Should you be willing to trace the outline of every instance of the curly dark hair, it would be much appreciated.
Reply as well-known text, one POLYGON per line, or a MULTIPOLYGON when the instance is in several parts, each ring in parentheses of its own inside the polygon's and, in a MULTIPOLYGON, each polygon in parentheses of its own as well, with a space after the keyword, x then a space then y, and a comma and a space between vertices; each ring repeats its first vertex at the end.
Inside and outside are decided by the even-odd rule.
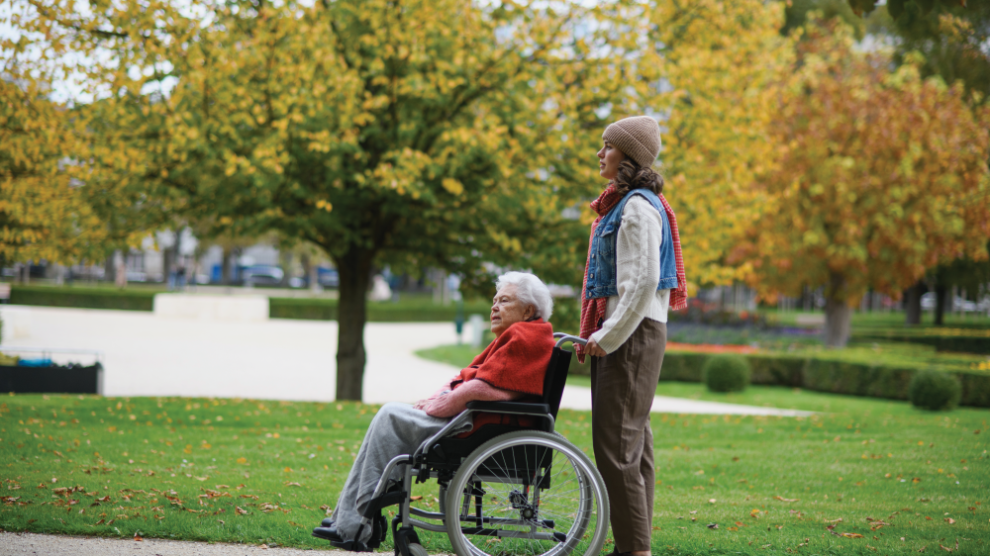
POLYGON ((619 194, 624 195, 633 190, 641 188, 647 189, 658 195, 662 193, 665 182, 661 174, 649 167, 640 166, 628 158, 619 163, 618 173, 613 180, 616 189, 619 194))

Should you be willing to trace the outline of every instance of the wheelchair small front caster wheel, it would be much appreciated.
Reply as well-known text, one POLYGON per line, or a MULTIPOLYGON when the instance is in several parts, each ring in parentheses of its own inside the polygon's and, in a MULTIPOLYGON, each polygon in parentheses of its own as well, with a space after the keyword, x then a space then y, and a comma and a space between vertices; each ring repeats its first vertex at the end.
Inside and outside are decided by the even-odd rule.
POLYGON ((411 556, 429 556, 426 550, 421 544, 415 543, 411 543, 408 545, 408 549, 411 556))

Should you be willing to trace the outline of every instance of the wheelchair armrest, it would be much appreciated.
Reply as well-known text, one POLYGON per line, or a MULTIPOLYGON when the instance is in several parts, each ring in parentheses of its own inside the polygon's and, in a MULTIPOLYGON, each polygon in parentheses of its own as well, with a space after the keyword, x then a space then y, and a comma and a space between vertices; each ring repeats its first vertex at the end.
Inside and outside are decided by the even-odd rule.
POLYGON ((548 405, 543 403, 502 402, 501 402, 470 401, 465 405, 468 409, 493 413, 508 412, 516 414, 524 413, 525 414, 544 415, 550 412, 548 405))

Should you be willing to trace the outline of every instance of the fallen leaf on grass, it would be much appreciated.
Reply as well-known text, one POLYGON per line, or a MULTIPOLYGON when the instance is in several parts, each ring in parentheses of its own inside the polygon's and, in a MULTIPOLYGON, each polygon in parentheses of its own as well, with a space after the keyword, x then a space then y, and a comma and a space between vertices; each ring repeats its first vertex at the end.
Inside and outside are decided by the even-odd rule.
POLYGON ((841 533, 841 535, 840 536, 848 538, 863 538, 865 537, 861 534, 855 533, 851 533, 845 532, 847 533, 841 533))
POLYGON ((791 503, 792 502, 797 502, 801 500, 797 499, 792 499, 784 498, 778 495, 773 498, 779 501, 791 503))
POLYGON ((956 521, 952 518, 945 518, 944 521, 951 525, 956 523, 956 521))
POLYGON ((843 518, 837 518, 839 519, 830 520, 826 520, 825 523, 838 523, 843 522, 843 518))
POLYGON ((411 496, 410 499, 412 501, 417 501, 422 500, 423 497, 419 495, 415 496, 411 496))
POLYGON ((959 541, 957 538, 956 541, 954 549, 952 548, 947 547, 939 543, 939 547, 944 550, 951 553, 952 552, 957 551, 959 548, 959 541))
POLYGON ((297 482, 286 482, 282 483, 286 486, 290 486, 301 487, 303 486, 297 482))
POLYGON ((238 506, 235 506, 235 510, 236 514, 241 515, 247 515, 248 513, 247 511, 242 508, 238 506))
POLYGON ((717 523, 711 523, 707 525, 707 528, 710 529, 716 530, 719 528, 717 523))
POLYGON ((143 541, 143 538, 136 533, 135 534, 132 540, 139 542, 143 541))

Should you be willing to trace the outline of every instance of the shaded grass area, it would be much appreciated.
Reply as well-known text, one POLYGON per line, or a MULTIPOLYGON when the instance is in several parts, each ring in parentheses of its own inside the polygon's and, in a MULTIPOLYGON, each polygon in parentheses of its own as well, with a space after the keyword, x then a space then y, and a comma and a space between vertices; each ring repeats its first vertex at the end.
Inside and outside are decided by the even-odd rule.
MULTIPOLYGON (((743 393, 716 397, 694 384, 662 383, 657 392, 698 398, 829 411, 809 418, 653 415, 657 475, 653 550, 654 554, 915 554, 922 549, 940 553, 939 544, 953 548, 959 539, 959 554, 984 554, 990 551, 990 457, 987 453, 988 411, 964 409, 945 414, 922 413, 904 403, 754 387, 743 393)), ((309 533, 335 502, 363 434, 377 407, 353 403, 314 403, 208 399, 19 395, 0 398, 0 528, 13 531, 130 537, 136 533, 151 537, 327 548, 309 533)), ((585 451, 591 452, 590 413, 561 410, 556 429, 585 451)), ((421 538, 430 552, 450 552, 445 535, 422 533, 421 538)), ((435 485, 417 485, 420 506, 436 509, 435 485)))

